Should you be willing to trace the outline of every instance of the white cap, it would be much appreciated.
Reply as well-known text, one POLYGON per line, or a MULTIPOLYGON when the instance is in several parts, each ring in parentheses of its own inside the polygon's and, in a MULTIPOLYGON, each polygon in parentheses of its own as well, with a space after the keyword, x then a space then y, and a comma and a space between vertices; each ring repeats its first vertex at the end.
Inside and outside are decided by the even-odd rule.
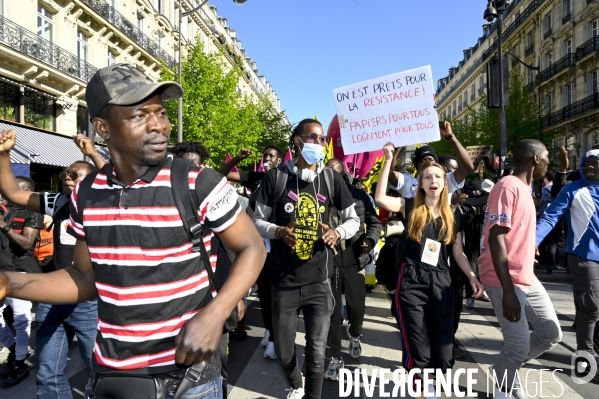
POLYGON ((494 187, 494 183, 490 180, 489 179, 485 179, 481 184, 482 189, 486 192, 489 193, 492 189, 494 187))

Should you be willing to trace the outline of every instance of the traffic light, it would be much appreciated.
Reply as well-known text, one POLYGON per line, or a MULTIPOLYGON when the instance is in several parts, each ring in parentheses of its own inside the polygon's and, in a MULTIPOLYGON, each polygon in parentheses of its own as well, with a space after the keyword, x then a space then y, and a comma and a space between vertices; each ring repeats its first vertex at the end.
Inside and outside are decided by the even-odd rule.
POLYGON ((500 157, 496 155, 493 154, 488 156, 483 157, 483 161, 485 166, 487 170, 495 171, 499 169, 500 165, 500 157))
MULTIPOLYGON (((489 108, 500 108, 499 99, 499 60, 498 56, 493 56, 489 61, 487 65, 487 100, 489 108)), ((503 72, 503 101, 505 107, 509 106, 509 84, 508 61, 504 57, 502 66, 503 72)))

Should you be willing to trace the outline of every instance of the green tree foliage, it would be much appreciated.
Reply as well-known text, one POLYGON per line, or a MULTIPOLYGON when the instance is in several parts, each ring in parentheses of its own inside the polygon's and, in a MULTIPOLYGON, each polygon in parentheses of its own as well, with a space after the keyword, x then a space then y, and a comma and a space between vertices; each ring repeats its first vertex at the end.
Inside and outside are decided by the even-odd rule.
MULTIPOLYGON (((237 92, 237 85, 243 74, 239 66, 229 67, 223 60, 224 53, 206 52, 202 43, 198 38, 182 63, 182 85, 184 90, 183 103, 183 140, 188 141, 198 141, 211 153, 209 164, 218 167, 222 165, 228 153, 234 156, 242 148, 247 148, 255 152, 257 158, 267 144, 285 145, 290 129, 282 112, 277 112, 269 98, 264 96, 258 100, 237 92)), ((171 142, 176 142, 177 122, 177 101, 167 101, 166 107, 172 126, 171 142)), ((177 75, 177 67, 170 69, 163 67, 160 80, 174 80, 177 75)), ((246 166, 253 165, 255 158, 248 158, 245 162, 246 166)))
MULTIPOLYGON (((524 81, 524 76, 513 70, 510 76, 510 103, 506 110, 506 125, 508 153, 518 141, 524 139, 537 139, 538 105, 536 94, 530 92, 524 81)), ((483 95, 478 102, 469 105, 464 117, 450 121, 454 132, 463 146, 480 145, 494 145, 494 152, 498 152, 499 132, 499 112, 497 108, 488 108, 486 96, 483 95)), ((445 139, 431 144, 439 154, 446 153, 451 153, 451 149, 445 139)), ((550 139, 543 134, 543 141, 550 139)))

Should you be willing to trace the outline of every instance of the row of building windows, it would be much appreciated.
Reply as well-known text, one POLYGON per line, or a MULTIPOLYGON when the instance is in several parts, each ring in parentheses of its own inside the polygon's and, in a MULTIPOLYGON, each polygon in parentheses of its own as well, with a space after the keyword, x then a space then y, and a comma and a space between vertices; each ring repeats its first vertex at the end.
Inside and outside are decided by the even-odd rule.
MULTIPOLYGON (((37 20, 37 35, 51 43, 53 42, 54 28, 54 14, 42 6, 38 5, 37 20)), ((89 39, 83 32, 79 31, 77 33, 77 46, 76 57, 82 62, 89 62, 90 48, 89 39)), ((111 51, 107 49, 107 66, 116 63, 116 55, 111 51)))

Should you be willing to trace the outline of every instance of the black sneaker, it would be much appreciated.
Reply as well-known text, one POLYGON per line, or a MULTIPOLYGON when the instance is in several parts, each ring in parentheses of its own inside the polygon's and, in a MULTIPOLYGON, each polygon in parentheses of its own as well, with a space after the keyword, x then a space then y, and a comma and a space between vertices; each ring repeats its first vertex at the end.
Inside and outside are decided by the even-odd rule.
POLYGON ((465 351, 456 344, 454 343, 452 352, 454 358, 464 358, 466 355, 466 351, 465 351))
POLYGON ((15 345, 12 346, 8 348, 9 352, 7 359, 7 361, 4 367, 0 373, 0 376, 5 378, 9 376, 10 376, 14 369, 15 365, 15 345))
POLYGON ((15 365, 11 374, 5 379, 0 388, 9 388, 14 386, 18 384, 29 376, 29 372, 27 364, 22 363, 21 365, 15 365))

